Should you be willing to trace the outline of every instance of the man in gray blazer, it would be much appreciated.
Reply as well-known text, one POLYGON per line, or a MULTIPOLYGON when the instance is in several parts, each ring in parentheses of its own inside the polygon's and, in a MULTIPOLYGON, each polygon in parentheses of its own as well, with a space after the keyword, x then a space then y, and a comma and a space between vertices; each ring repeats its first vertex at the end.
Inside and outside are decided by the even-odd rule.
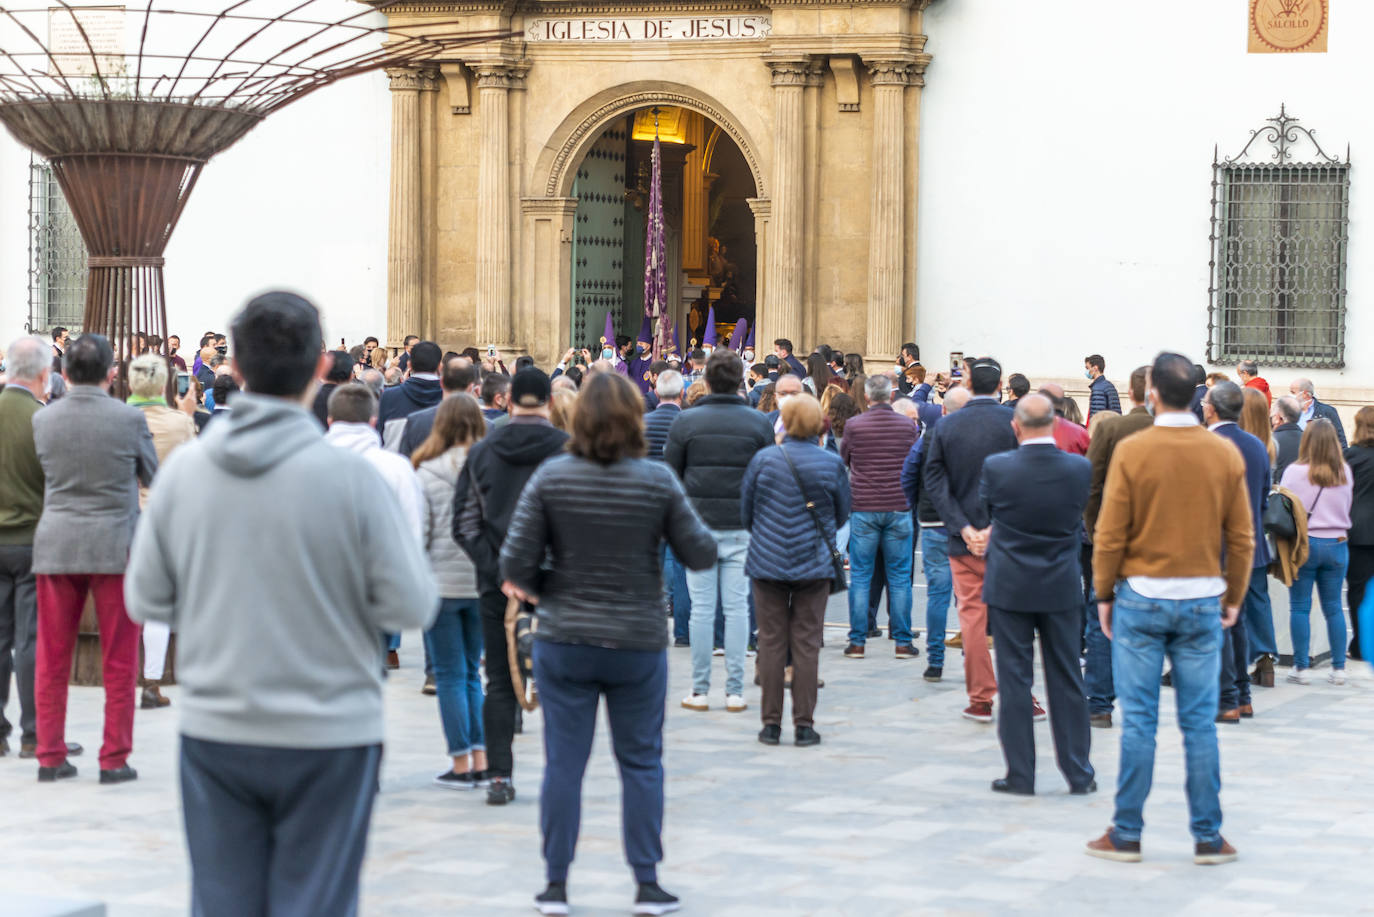
POLYGON ((154 444, 141 411, 110 397, 105 390, 113 377, 113 353, 105 337, 89 333, 70 343, 62 359, 69 394, 33 416, 34 442, 45 479, 44 503, 33 541, 33 569, 36 579, 39 619, 35 691, 39 766, 38 780, 48 782, 76 776, 76 768, 68 762, 64 735, 69 675, 80 619, 88 593, 94 595, 102 652, 102 675, 105 693, 104 737, 100 755, 100 783, 119 783, 137 778, 126 762, 131 751, 140 629, 126 614, 122 583, 138 514, 138 485, 150 483, 158 464, 154 444))

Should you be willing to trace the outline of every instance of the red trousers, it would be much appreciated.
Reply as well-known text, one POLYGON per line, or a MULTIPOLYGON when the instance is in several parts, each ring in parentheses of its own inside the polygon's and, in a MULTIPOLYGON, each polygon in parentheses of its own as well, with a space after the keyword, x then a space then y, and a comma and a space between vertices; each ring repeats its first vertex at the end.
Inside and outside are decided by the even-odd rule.
POLYGON ((36 576, 38 615, 38 634, 35 679, 35 701, 37 720, 37 756, 41 767, 58 766, 66 757, 65 726, 69 679, 80 620, 88 592, 93 594, 98 620, 105 698, 103 743, 100 753, 100 769, 106 770, 124 767, 132 748, 140 627, 127 616, 123 599, 123 575, 90 574, 40 575, 36 576))
MULTIPOLYGON (((983 580, 986 567, 986 558, 967 555, 951 555, 949 560, 962 635, 967 694, 971 703, 991 703, 995 700, 997 687, 995 672, 986 640, 988 631, 988 611, 982 597, 983 580)), ((951 538, 959 537, 957 533, 952 533, 951 538)))

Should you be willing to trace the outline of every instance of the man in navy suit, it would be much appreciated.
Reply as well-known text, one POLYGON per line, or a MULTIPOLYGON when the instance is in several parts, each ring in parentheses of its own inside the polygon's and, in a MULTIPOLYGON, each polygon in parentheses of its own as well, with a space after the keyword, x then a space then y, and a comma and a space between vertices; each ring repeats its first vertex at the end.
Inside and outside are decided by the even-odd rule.
POLYGON ((1235 723, 1253 716, 1251 701, 1251 683, 1247 668, 1250 660, 1247 619, 1268 630, 1262 638, 1273 644, 1273 628, 1267 593, 1267 570, 1270 560, 1263 529, 1263 514, 1269 489, 1269 460, 1267 450, 1260 440, 1237 425, 1244 403, 1244 390, 1233 382, 1218 382, 1209 390, 1202 403, 1204 419, 1210 430, 1233 442, 1239 450, 1245 464, 1247 493, 1250 501, 1255 537, 1250 586, 1245 599, 1246 605, 1257 602, 1261 607, 1256 609, 1246 608, 1233 626, 1223 629, 1221 681, 1217 723, 1235 723))
POLYGON ((985 600, 997 642, 996 673, 1000 706, 998 733, 1007 764, 1007 776, 993 781, 993 791, 1022 795, 1034 794, 1035 758, 1032 711, 1033 647, 1036 634, 1040 636, 1052 732, 1058 765, 1075 796, 1095 792, 1094 770, 1089 762, 1089 717, 1079 661, 1082 593, 1078 567, 1083 515, 1091 483, 1091 464, 1085 458, 1058 450, 1052 433, 1055 417, 1052 401, 1036 393, 1019 399, 1012 424, 1019 446, 1015 451, 988 456, 983 465, 978 495, 987 510, 985 600))

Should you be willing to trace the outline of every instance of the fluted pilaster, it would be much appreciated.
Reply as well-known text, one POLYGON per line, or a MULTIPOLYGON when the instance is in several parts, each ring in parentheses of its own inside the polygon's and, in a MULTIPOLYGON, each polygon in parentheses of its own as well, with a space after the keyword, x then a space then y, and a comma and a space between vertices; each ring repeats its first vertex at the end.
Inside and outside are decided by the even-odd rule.
POLYGON ((867 63, 874 90, 873 141, 866 355, 880 357, 896 356, 903 332, 905 222, 905 91, 915 75, 915 65, 902 61, 876 61, 867 63))
POLYGON ((804 262, 804 90, 811 78, 811 69, 805 60, 767 62, 771 69, 774 92, 773 179, 770 199, 771 209, 764 305, 758 317, 761 328, 756 338, 760 345, 777 337, 790 337, 799 347, 802 330, 802 305, 804 262))
POLYGON ((522 76, 512 66, 496 64, 476 64, 474 68, 477 79, 480 125, 477 230, 476 330, 479 345, 512 343, 511 300, 511 203, 509 137, 509 95, 522 76))
POLYGON ((422 322, 422 280, 423 246, 421 232, 421 152, 419 128, 420 114, 419 93, 434 81, 434 75, 426 71, 404 68, 387 70, 392 94, 392 130, 388 254, 387 346, 400 347, 406 335, 418 333, 422 322))

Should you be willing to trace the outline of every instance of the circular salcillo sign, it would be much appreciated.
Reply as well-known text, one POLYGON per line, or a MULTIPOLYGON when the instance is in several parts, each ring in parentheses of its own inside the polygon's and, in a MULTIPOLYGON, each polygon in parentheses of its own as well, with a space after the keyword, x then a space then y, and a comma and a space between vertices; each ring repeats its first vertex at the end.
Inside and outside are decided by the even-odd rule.
POLYGON ((1322 33, 1326 23, 1327 9, 1326 0, 1251 0, 1251 27, 1260 42, 1276 51, 1301 51, 1313 43, 1322 33))

